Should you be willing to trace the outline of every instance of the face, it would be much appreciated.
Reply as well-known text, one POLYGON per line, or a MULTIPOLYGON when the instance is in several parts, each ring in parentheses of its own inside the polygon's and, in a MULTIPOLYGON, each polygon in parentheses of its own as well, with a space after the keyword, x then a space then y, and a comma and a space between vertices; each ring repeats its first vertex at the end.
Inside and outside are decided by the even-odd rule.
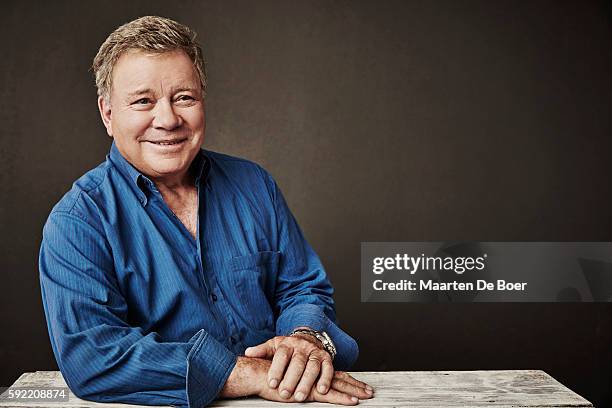
POLYGON ((100 96, 98 100, 99 109, 108 134, 113 138, 118 149, 131 164, 144 174, 158 180, 182 180, 204 140, 205 126, 204 102, 199 77, 189 57, 181 50, 158 54, 150 54, 139 51, 128 51, 121 56, 113 68, 112 86, 109 102, 100 96))

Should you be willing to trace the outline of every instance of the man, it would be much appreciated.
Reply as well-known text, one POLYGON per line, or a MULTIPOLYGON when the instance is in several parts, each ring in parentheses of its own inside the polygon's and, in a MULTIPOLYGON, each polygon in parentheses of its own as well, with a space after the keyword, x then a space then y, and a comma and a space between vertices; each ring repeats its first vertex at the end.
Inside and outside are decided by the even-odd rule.
POLYGON ((204 139, 206 74, 202 54, 192 30, 174 21, 158 17, 143 17, 117 28, 102 45, 94 61, 100 116, 113 143, 106 161, 77 180, 52 211, 44 228, 40 256, 40 271, 42 295, 53 351, 67 384, 78 397, 104 402, 204 406, 214 399, 254 395, 277 401, 320 401, 350 405, 373 395, 371 387, 334 368, 346 370, 354 363, 358 352, 356 342, 336 325, 331 288, 319 259, 305 240, 272 177, 252 162, 200 149, 204 139))

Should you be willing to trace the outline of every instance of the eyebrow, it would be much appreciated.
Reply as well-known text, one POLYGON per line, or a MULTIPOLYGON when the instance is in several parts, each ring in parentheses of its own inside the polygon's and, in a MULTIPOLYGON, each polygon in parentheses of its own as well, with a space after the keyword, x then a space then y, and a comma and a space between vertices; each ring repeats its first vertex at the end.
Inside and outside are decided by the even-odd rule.
POLYGON ((171 89, 171 93, 176 93, 186 91, 197 92, 199 88, 195 88, 187 86, 178 86, 180 87, 172 88, 171 89))
POLYGON ((137 96, 145 94, 154 93, 152 90, 153 89, 146 88, 148 89, 140 89, 130 92, 127 94, 127 98, 130 99, 137 96))

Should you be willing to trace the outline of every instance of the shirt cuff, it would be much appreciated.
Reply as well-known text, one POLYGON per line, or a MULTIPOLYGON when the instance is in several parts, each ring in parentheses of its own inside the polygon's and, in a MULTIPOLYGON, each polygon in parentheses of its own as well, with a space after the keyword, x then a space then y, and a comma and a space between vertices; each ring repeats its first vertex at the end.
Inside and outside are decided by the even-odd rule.
POLYGON ((305 326, 318 331, 324 331, 329 335, 337 349, 337 353, 333 361, 335 369, 346 370, 350 369, 357 359, 359 353, 358 346, 355 340, 338 327, 332 320, 327 317, 319 306, 312 304, 299 304, 288 309, 281 314, 277 320, 276 325, 276 335, 288 336, 292 330, 298 327, 305 326))
POLYGON ((187 356, 186 388, 188 404, 189 408, 199 408, 209 405, 218 395, 221 391, 233 369, 236 363, 237 356, 229 350, 208 333, 202 329, 191 339, 196 338, 194 345, 187 356))

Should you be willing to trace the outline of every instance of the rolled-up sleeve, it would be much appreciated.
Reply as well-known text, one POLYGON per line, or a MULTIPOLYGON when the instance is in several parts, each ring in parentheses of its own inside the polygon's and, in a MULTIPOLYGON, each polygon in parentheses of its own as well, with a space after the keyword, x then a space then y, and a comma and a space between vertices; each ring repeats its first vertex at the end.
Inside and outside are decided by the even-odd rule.
POLYGON ((284 198, 276 183, 269 174, 265 173, 268 179, 269 187, 272 193, 276 215, 278 238, 278 245, 281 256, 275 296, 275 304, 277 316, 276 329, 276 335, 288 335, 294 328, 306 326, 316 330, 328 332, 337 349, 337 354, 334 360, 335 369, 348 370, 357 359, 359 351, 356 341, 338 326, 332 296, 334 292, 319 258, 306 240, 300 228, 288 207, 284 198))
POLYGON ((165 342, 156 332, 145 333, 140 327, 131 327, 128 323, 128 309, 126 300, 120 290, 117 282, 111 249, 102 230, 78 216, 67 212, 52 212, 44 228, 39 260, 41 291, 51 344, 59 367, 70 389, 81 398, 101 402, 118 402, 149 405, 169 405, 201 407, 211 403, 222 389, 236 362, 236 356, 202 328, 188 342, 165 342))

